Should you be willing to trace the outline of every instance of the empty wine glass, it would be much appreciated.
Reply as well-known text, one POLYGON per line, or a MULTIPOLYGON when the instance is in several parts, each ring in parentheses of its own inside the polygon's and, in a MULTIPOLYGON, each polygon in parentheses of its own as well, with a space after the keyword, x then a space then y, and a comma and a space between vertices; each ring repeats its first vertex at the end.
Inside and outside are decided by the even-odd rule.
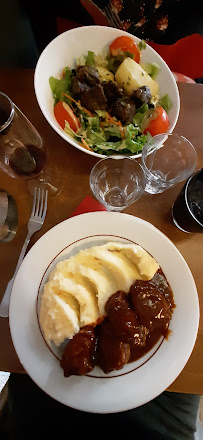
MULTIPOLYGON (((42 186, 50 191, 54 195, 58 194, 61 188, 61 183, 59 178, 56 185, 53 181, 53 177, 49 175, 49 170, 45 171, 48 161, 48 151, 39 133, 27 118, 5 93, 0 92, 0 168, 14 178, 22 178, 29 179, 32 183, 32 180, 37 178, 39 182, 38 186, 42 186)), ((30 182, 30 190, 34 184, 36 187, 36 180, 33 184, 30 182)))
POLYGON ((144 192, 145 188, 145 175, 142 166, 135 160, 129 157, 110 156, 101 160, 95 164, 90 173, 90 187, 94 195, 97 199, 100 202, 105 206, 108 211, 121 211, 139 199, 144 192))

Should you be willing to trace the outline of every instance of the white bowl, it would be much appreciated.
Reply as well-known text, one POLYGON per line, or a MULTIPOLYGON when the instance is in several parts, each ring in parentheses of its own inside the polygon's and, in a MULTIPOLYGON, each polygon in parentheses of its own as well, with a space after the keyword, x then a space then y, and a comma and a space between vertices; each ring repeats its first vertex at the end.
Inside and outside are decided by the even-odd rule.
MULTIPOLYGON (((82 55, 87 54, 88 50, 97 54, 103 52, 104 48, 108 49, 110 43, 116 38, 121 35, 130 35, 136 43, 139 43, 140 39, 123 31, 113 28, 102 26, 88 26, 74 29, 62 33, 49 43, 40 56, 35 70, 34 83, 36 97, 41 110, 47 120, 54 130, 65 140, 80 150, 86 153, 100 158, 105 156, 95 152, 87 150, 79 145, 77 141, 67 134, 58 124, 54 116, 54 102, 49 83, 50 76, 58 77, 66 65, 74 69, 76 59, 82 55)), ((178 118, 180 106, 179 92, 173 75, 168 66, 155 50, 147 45, 146 49, 141 51, 141 63, 149 62, 150 63, 154 62, 158 63, 161 69, 156 79, 160 87, 160 97, 168 93, 173 105, 169 112, 170 126, 168 131, 172 132, 176 124, 178 118)), ((141 154, 130 157, 140 157, 141 154)))
POLYGON ((144 404, 153 399, 169 387, 180 373, 188 360, 195 344, 199 322, 199 306, 197 290, 190 270, 186 262, 174 244, 161 232, 148 222, 134 216, 112 212, 94 212, 80 215, 70 218, 55 226, 41 237, 30 250, 23 261, 15 279, 12 291, 10 303, 9 318, 11 334, 15 349, 22 365, 37 385, 48 394, 60 402, 78 410, 99 413, 107 413, 125 411, 144 404), (120 370, 111 372, 106 376, 98 366, 86 376, 72 376, 65 378, 59 361, 46 344, 40 330, 37 317, 37 298, 50 272, 60 260, 67 258, 80 250, 109 241, 137 243, 142 246, 157 260, 164 272, 173 292, 176 305, 170 325, 170 336, 144 356, 136 361, 126 365, 120 370))

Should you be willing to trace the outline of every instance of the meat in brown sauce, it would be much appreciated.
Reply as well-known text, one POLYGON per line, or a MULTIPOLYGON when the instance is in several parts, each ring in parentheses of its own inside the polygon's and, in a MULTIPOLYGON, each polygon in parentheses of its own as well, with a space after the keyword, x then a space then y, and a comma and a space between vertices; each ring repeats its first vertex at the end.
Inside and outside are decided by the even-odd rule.
POLYGON ((112 103, 111 107, 110 107, 109 111, 111 115, 116 117, 116 118, 124 123, 124 124, 128 122, 132 122, 133 118, 135 115, 136 111, 136 107, 134 102, 131 98, 127 97, 121 97, 112 103))
POLYGON ((152 279, 148 281, 149 285, 152 285, 156 287, 159 291, 163 293, 164 296, 169 303, 170 304, 170 308, 172 311, 175 307, 174 299, 172 290, 161 268, 159 268, 152 279))
POLYGON ((161 333, 165 334, 167 330, 172 316, 169 303, 161 292, 154 286, 145 281, 138 280, 130 289, 130 293, 132 300, 133 306, 137 314, 139 320, 141 324, 145 326, 150 330, 160 329, 161 333))
POLYGON ((64 376, 68 377, 71 375, 84 375, 90 372, 94 368, 95 364, 95 358, 97 339, 94 327, 90 326, 85 326, 71 339, 65 348, 60 364, 64 371, 64 376))
POLYGON ((129 340, 130 348, 135 350, 138 347, 145 347, 146 343, 146 339, 149 332, 149 331, 145 326, 141 325, 139 325, 136 329, 136 330, 133 337, 129 340))
POLYGON ((81 93, 85 92, 86 91, 90 90, 90 86, 87 84, 80 81, 77 77, 73 76, 71 78, 71 82, 72 92, 76 98, 80 97, 81 93))
POLYGON ((95 112, 95 110, 107 110, 107 100, 104 93, 102 86, 100 84, 96 84, 96 85, 88 90, 81 93, 81 104, 87 109, 92 112, 95 112))
POLYGON ((97 362, 98 364, 106 374, 110 373, 112 371, 121 369, 125 364, 127 364, 130 358, 130 348, 129 344, 121 341, 114 335, 111 324, 106 320, 99 326, 98 344, 97 349, 97 362))
POLYGON ((119 291, 111 296, 106 305, 106 310, 107 316, 112 328, 114 334, 120 341, 124 342, 128 342, 132 339, 136 339, 138 344, 138 339, 142 345, 145 343, 145 337, 143 331, 143 342, 141 337, 142 333, 139 330, 139 323, 135 311, 130 308, 128 299, 128 295, 123 291, 119 291))
POLYGON ((123 93, 123 89, 119 87, 117 83, 114 81, 103 81, 102 84, 106 98, 107 98, 108 106, 109 106, 117 99, 122 97, 124 92, 123 93))
POLYGON ((151 94, 150 88, 147 86, 143 86, 134 91, 131 97, 135 103, 136 107, 137 108, 141 107, 144 104, 149 104, 149 101, 150 103, 152 97, 151 94))
POLYGON ((92 87, 93 86, 100 83, 99 73, 98 72, 96 68, 90 66, 86 66, 86 65, 84 66, 78 66, 76 70, 76 76, 79 81, 83 83, 85 83, 92 87))

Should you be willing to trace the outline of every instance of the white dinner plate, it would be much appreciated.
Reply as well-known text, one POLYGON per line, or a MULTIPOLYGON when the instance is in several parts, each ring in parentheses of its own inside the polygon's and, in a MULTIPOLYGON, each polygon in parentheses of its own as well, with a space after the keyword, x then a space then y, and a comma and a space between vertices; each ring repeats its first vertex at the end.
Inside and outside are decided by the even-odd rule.
POLYGON ((197 334, 199 321, 199 303, 195 283, 189 268, 181 254, 170 240, 151 224, 139 218, 122 213, 108 212, 94 212, 80 215, 69 219, 57 225, 40 238, 27 254, 16 276, 11 296, 9 315, 10 329, 14 345, 21 363, 34 382, 49 395, 58 401, 73 408, 84 411, 100 413, 108 413, 124 411, 140 406, 153 399, 167 389, 180 373, 189 358, 194 346, 197 334), (167 339, 160 340, 156 346, 142 358, 135 362, 127 364, 124 368, 106 375, 97 367, 87 376, 72 376, 65 379, 58 359, 46 344, 39 327, 37 315, 37 308, 38 298, 49 273, 58 261, 74 254, 80 250, 96 244, 101 244, 108 241, 133 242, 139 244, 151 254, 159 263, 173 291, 176 305, 170 325, 171 334, 167 339))

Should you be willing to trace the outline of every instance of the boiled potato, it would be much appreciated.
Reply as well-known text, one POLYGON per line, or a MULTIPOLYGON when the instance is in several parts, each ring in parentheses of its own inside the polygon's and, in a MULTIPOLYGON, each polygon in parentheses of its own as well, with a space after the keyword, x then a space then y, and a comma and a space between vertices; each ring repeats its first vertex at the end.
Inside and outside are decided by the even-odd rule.
POLYGON ((100 66, 97 66, 96 68, 99 74, 100 80, 103 81, 114 81, 114 74, 104 67, 100 66))
POLYGON ((153 97, 159 94, 159 87, 158 83, 154 80, 143 70, 141 66, 132 59, 128 57, 121 64, 116 71, 115 78, 119 86, 123 88, 127 96, 131 96, 134 91, 135 90, 143 86, 148 86, 150 89, 152 98, 153 97))

